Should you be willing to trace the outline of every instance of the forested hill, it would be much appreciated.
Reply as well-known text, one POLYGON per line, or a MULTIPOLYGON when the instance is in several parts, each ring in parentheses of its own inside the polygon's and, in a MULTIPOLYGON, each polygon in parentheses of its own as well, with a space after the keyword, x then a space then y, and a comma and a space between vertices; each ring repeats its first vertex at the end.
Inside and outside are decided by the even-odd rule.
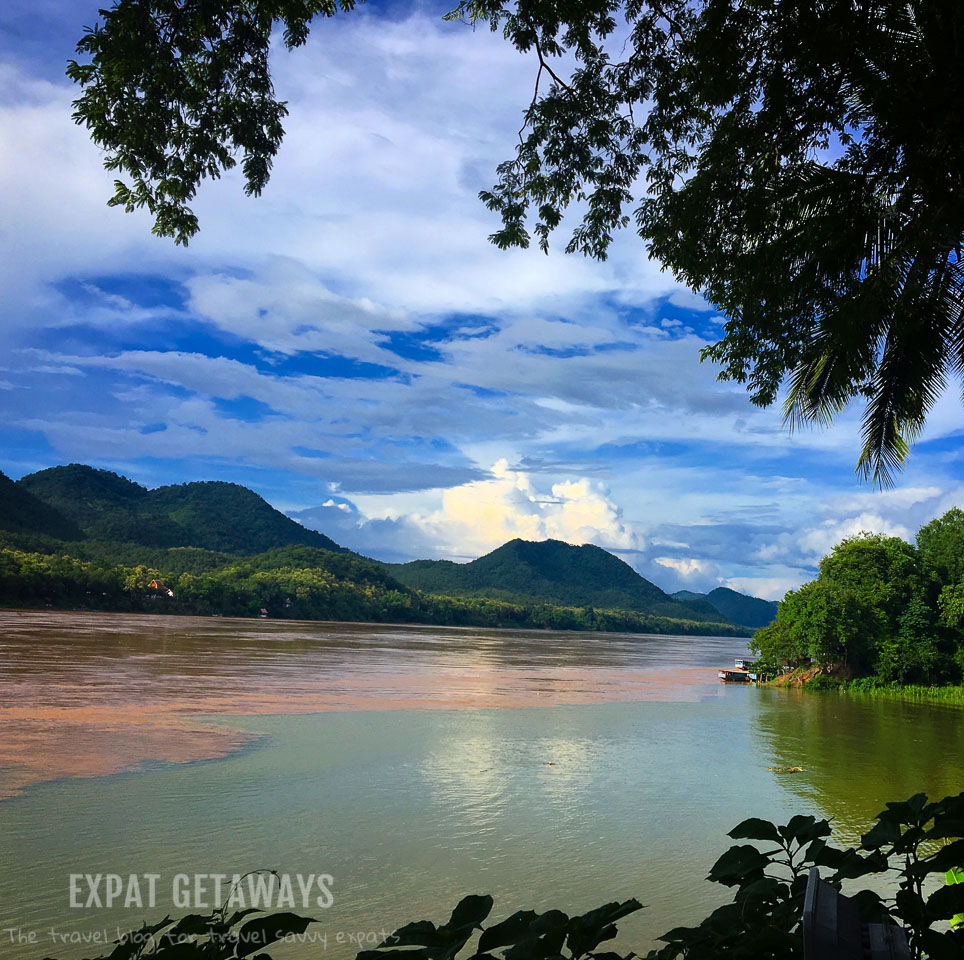
POLYGON ((708 594, 703 594, 683 590, 671 595, 682 602, 690 605, 701 602, 707 603, 716 611, 732 622, 755 629, 768 625, 776 618, 779 604, 775 601, 770 601, 746 595, 728 588, 717 587, 708 594))
POLYGON ((0 529, 16 533, 43 535, 62 540, 74 540, 82 538, 79 528, 55 508, 37 498, 26 489, 17 484, 4 474, 0 472, 0 529))
POLYGON ((514 539, 486 555, 468 563, 423 560, 402 564, 386 564, 392 575, 404 585, 429 593, 462 597, 489 597, 512 602, 538 602, 604 609, 615 608, 704 622, 725 620, 718 612, 706 604, 689 605, 673 599, 623 561, 599 547, 592 545, 575 546, 556 540, 536 542, 514 539))
MULTIPOLYGON (((133 543, 154 548, 193 547, 226 553, 252 555, 283 546, 303 545, 336 552, 345 550, 328 537, 306 528, 282 514, 254 492, 238 484, 214 481, 180 484, 151 490, 114 473, 78 464, 49 468, 24 477, 10 486, 68 521, 87 540, 133 543)), ((81 539, 57 528, 49 516, 27 507, 34 524, 27 529, 64 539, 81 539)), ((0 529, 11 529, 10 518, 0 502, 0 529)))
POLYGON ((683 634, 745 635, 744 628, 725 621, 708 603, 679 604, 616 557, 595 546, 576 547, 556 541, 533 543, 516 540, 467 565, 428 560, 402 565, 385 564, 358 555, 283 515, 252 491, 239 485, 221 482, 185 483, 151 490, 115 473, 75 464, 38 471, 14 482, 0 473, 0 606, 36 607, 271 617, 683 634))

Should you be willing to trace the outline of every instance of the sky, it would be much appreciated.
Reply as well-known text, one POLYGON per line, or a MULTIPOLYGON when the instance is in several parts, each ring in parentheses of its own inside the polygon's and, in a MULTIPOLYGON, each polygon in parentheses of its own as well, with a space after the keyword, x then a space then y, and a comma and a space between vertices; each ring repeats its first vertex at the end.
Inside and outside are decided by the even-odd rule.
POLYGON ((515 537, 597 544, 616 553, 663 589, 708 590, 721 585, 773 599, 813 577, 818 559, 843 537, 865 530, 911 538, 919 525, 964 500, 959 387, 942 396, 895 487, 880 494, 855 475, 861 411, 848 409, 832 429, 787 433, 779 407, 756 409, 738 384, 722 383, 698 350, 721 336, 723 317, 661 269, 630 230, 619 237, 604 264, 556 251, 499 251, 486 239, 500 225, 477 198, 511 152, 535 76, 535 65, 493 33, 440 19, 451 3, 373 3, 315 26, 307 47, 272 54, 277 93, 289 106, 284 143, 262 198, 246 199, 237 174, 203 186, 194 205, 202 230, 186 249, 151 235, 149 216, 106 207, 113 185, 98 150, 71 120, 72 86, 62 72, 84 25, 96 21, 98 4, 77 0, 5 0, 0 14, 0 470, 14 478, 59 463, 80 462, 119 472, 147 486, 211 478, 242 483, 305 524, 362 553, 392 562, 424 557, 470 560, 515 537))

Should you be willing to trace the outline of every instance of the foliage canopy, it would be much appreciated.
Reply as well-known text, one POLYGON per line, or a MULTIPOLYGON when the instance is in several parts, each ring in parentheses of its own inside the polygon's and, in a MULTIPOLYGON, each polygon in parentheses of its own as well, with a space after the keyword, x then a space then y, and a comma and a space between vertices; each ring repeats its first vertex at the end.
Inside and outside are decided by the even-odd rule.
POLYGON ((779 607, 776 621, 756 633, 752 645, 769 668, 815 664, 827 673, 841 666, 847 673, 885 683, 958 684, 964 677, 964 511, 954 508, 920 528, 914 546, 896 537, 865 534, 843 540, 821 562, 817 579, 787 593, 779 607))

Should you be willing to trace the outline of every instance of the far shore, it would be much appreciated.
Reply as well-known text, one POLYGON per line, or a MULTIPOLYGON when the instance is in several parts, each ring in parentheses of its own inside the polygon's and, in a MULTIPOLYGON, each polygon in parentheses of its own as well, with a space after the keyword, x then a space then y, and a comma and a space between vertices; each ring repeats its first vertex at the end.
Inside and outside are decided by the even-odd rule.
POLYGON ((415 628, 422 630, 477 632, 497 631, 511 633, 557 634, 571 636, 591 636, 676 637, 690 639, 725 639, 730 640, 749 639, 753 633, 747 628, 745 636, 703 633, 648 633, 628 631, 570 630, 534 626, 516 627, 511 626, 451 625, 404 621, 355 621, 325 620, 251 616, 245 617, 216 614, 203 614, 165 610, 116 611, 82 607, 0 607, 0 614, 64 614, 68 615, 83 614, 111 616, 165 618, 184 620, 195 619, 204 622, 217 621, 246 623, 305 624, 315 624, 342 627, 395 628, 415 628))

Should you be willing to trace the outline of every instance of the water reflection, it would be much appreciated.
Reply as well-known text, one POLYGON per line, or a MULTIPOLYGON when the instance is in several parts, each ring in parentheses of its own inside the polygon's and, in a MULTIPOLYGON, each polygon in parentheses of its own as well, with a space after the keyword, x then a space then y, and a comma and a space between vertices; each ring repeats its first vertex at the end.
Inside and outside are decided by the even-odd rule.
POLYGON ((856 840, 888 800, 904 799, 922 790, 934 799, 964 791, 964 711, 956 706, 841 695, 837 693, 808 693, 792 690, 759 690, 755 724, 761 745, 772 759, 772 766, 801 766, 802 773, 776 775, 787 790, 812 805, 833 821, 836 835, 848 842, 856 840))

